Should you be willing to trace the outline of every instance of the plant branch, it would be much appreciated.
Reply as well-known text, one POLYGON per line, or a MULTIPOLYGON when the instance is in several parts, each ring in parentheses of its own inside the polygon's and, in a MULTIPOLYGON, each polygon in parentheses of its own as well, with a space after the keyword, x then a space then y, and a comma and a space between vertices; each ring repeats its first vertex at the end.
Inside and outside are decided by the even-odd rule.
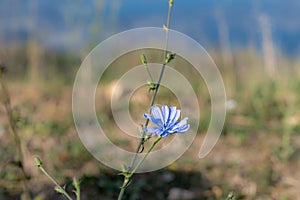
MULTIPOLYGON (((170 0, 169 2, 168 15, 167 21, 167 25, 164 26, 166 31, 166 37, 165 44, 164 53, 163 57, 164 59, 157 84, 156 83, 155 89, 151 98, 149 108, 151 114, 151 109, 150 109, 154 104, 158 91, 159 88, 161 83, 167 62, 166 58, 167 56, 168 48, 169 32, 170 24, 171 12, 173 4, 173 0, 170 0)), ((137 156, 140 151, 140 150, 144 143, 145 139, 145 133, 146 132, 142 131, 142 135, 138 145, 136 149, 134 157, 129 168, 132 169, 134 165, 137 158, 137 156)), ((144 128, 146 128, 147 127, 149 123, 149 119, 146 119, 145 123, 143 127, 144 128)))
POLYGON ((68 200, 72 200, 72 199, 65 190, 66 189, 63 189, 51 175, 44 169, 42 161, 37 157, 34 158, 34 159, 37 166, 50 180, 54 183, 56 187, 55 190, 65 196, 68 200))
POLYGON ((30 191, 28 187, 27 175, 24 166, 24 159, 22 150, 20 136, 19 138, 16 121, 16 117, 14 117, 14 114, 12 109, 10 97, 6 83, 6 81, 4 75, 6 68, 1 62, 0 64, 0 82, 3 94, 3 98, 4 98, 3 102, 6 112, 7 118, 8 116, 9 125, 12 131, 13 136, 16 148, 16 151, 17 159, 14 161, 17 165, 20 168, 23 186, 23 190, 26 196, 31 199, 30 191))

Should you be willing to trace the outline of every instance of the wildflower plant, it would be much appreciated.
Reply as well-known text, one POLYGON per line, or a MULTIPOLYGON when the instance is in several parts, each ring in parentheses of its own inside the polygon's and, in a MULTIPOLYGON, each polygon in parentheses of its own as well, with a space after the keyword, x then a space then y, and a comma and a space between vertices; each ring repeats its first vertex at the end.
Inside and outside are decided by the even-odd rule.
MULTIPOLYGON (((55 184, 55 188, 54 186, 55 191, 59 193, 65 197, 66 199, 71 200, 72 200, 72 198, 66 191, 64 187, 60 186, 54 178, 48 173, 44 167, 42 162, 39 157, 35 157, 34 159, 37 166, 41 171, 43 173, 55 184)), ((73 192, 74 192, 76 196, 76 200, 80 200, 80 185, 79 181, 75 178, 73 178, 73 184, 74 188, 73 192)))
MULTIPOLYGON (((151 99, 149 113, 144 113, 145 123, 141 129, 141 137, 130 166, 123 165, 121 174, 125 177, 118 196, 118 200, 123 199, 124 192, 131 181, 133 176, 144 161, 148 156, 159 141, 163 138, 176 133, 184 133, 189 130, 190 126, 188 123, 188 118, 186 117, 180 120, 181 111, 174 106, 170 106, 164 105, 160 107, 155 105, 155 100, 165 71, 166 65, 172 61, 177 54, 168 52, 168 34, 170 25, 170 21, 171 11, 173 4, 173 0, 169 0, 169 4, 167 24, 162 26, 166 33, 166 37, 165 46, 162 65, 158 81, 155 83, 153 77, 149 69, 147 60, 146 55, 142 54, 140 58, 141 58, 141 62, 144 66, 147 72, 148 77, 150 78, 150 82, 148 82, 149 92, 153 91, 151 99), (157 136, 150 147, 141 159, 138 160, 138 154, 144 151, 144 143, 150 140, 153 136, 157 136), (156 126, 148 127, 150 121, 156 126)), ((65 189, 59 185, 53 177, 47 172, 43 166, 42 161, 36 156, 35 161, 37 166, 55 185, 55 190, 62 195, 68 199, 72 199, 65 189)), ((79 200, 80 198, 80 191, 79 182, 74 178, 73 184, 75 189, 76 199, 79 200)))
POLYGON ((157 136, 147 152, 141 160, 135 166, 132 171, 130 166, 127 170, 124 166, 122 174, 124 175, 124 181, 121 190, 119 194, 118 200, 122 199, 124 192, 126 188, 130 182, 133 175, 150 153, 158 142, 163 138, 176 133, 185 133, 191 127, 187 123, 188 119, 187 117, 180 121, 178 121, 180 115, 180 111, 174 106, 169 107, 164 104, 161 109, 157 106, 151 106, 151 114, 144 113, 144 117, 152 122, 158 126, 146 128, 143 129, 143 133, 147 134, 144 139, 144 142, 150 138, 153 134, 157 136))
MULTIPOLYGON (((208 77, 204 78, 209 90, 216 93, 212 95, 212 104, 219 104, 219 99, 221 99, 221 106, 212 106, 212 122, 207 134, 211 136, 205 138, 203 148, 200 149, 199 157, 204 157, 212 149, 216 142, 221 131, 225 117, 225 113, 222 104, 225 100, 224 87, 221 77, 217 68, 203 48, 194 41, 180 33, 170 30, 170 21, 173 4, 173 0, 169 0, 167 23, 162 28, 146 28, 130 30, 115 35, 101 43, 91 51, 82 63, 74 82, 72 104, 73 117, 78 134, 82 142, 89 152, 97 159, 107 166, 121 171, 120 175, 124 178, 118 196, 118 200, 124 199, 124 193, 131 182, 135 173, 149 171, 153 171, 166 166, 177 159, 191 144, 196 135, 199 120, 199 107, 196 95, 188 80, 175 70, 168 66, 176 57, 176 54, 187 58, 200 74, 208 77), (134 152, 129 152, 117 147, 108 138, 104 133, 97 118, 94 101, 96 90, 103 74, 107 67, 122 54, 143 49, 158 49, 163 51, 163 56, 158 68, 150 68, 146 52, 141 52, 140 59, 141 68, 137 68, 139 73, 135 75, 136 79, 140 78, 141 73, 146 72, 139 83, 143 85, 147 84, 149 94, 151 95, 148 112, 139 115, 146 120, 139 126, 134 126, 133 131, 125 131, 123 132, 137 133, 137 127, 141 127, 138 135, 139 141, 134 152), (154 159, 162 162, 155 162, 155 167, 148 165, 150 159, 152 163, 152 155, 158 155, 153 150, 159 141, 176 134, 181 135, 193 128, 194 129, 180 139, 181 150, 172 152, 171 154, 169 150, 159 149, 159 156, 168 156, 168 159, 161 160, 154 159), (165 81, 171 83, 170 89, 173 91, 180 87, 180 97, 184 97, 182 102, 178 97, 181 107, 181 109, 163 102, 161 106, 156 102, 159 89, 164 82, 171 73, 172 81, 165 81), (157 38, 149 45, 142 36, 146 35, 157 38), (189 105, 189 118, 182 115, 187 104, 189 105), (183 40, 169 49, 169 39, 171 44, 183 40), (197 57, 189 57, 190 53, 197 54, 197 57), (182 43, 189 47, 194 48, 182 48, 182 43), (200 64, 203 58, 205 65, 200 64), (157 74, 153 73, 158 69, 157 74), (145 79, 149 80, 145 84, 145 79)), ((117 125, 119 120, 128 127, 130 123, 130 116, 121 117, 115 114, 115 104, 123 104, 128 109, 127 97, 121 96, 116 102, 112 94, 111 99, 111 112, 117 125)), ((126 84, 133 85, 131 80, 127 82, 121 82, 120 79, 116 85, 120 84, 125 87, 127 91, 131 91, 135 88, 126 88, 126 84)), ((66 196, 66 192, 60 189, 60 193, 66 196)), ((38 167, 47 175, 44 168, 38 167)), ((53 182, 58 188, 57 183, 53 182)))
POLYGON ((151 109, 151 113, 153 114, 144 114, 144 117, 150 120, 157 126, 153 127, 149 127, 144 129, 145 133, 150 134, 154 134, 158 136, 159 137, 165 137, 172 134, 177 133, 183 133, 187 131, 190 127, 189 123, 188 125, 187 123, 188 119, 186 116, 183 120, 179 121, 178 120, 180 116, 180 110, 179 110, 174 106, 169 107, 166 105, 162 105, 161 109, 157 106, 152 106, 151 109))
POLYGON ((145 113, 144 116, 146 119, 144 126, 142 128, 142 136, 139 143, 138 147, 136 148, 135 155, 129 167, 124 166, 122 172, 124 179, 118 198, 118 200, 122 199, 127 186, 131 182, 131 178, 153 149, 158 142, 163 138, 176 133, 185 133, 191 127, 187 123, 188 119, 187 117, 178 122, 181 111, 174 106, 170 106, 164 105, 160 108, 154 104, 157 94, 159 88, 162 80, 166 65, 174 59, 176 54, 168 52, 168 33, 170 25, 170 20, 171 12, 173 4, 173 0, 169 0, 169 6, 167 24, 162 26, 166 32, 166 37, 164 53, 164 61, 162 65, 160 73, 158 82, 154 84, 153 78, 150 71, 148 67, 146 56, 143 54, 141 57, 141 61, 144 66, 151 81, 152 82, 148 82, 149 91, 154 90, 151 100, 150 105, 150 114, 145 113), (150 139, 152 135, 156 135, 156 138, 142 159, 135 165, 136 159, 139 152, 143 151, 144 147, 144 143, 150 139), (148 127, 149 121, 157 125, 152 127, 148 127))

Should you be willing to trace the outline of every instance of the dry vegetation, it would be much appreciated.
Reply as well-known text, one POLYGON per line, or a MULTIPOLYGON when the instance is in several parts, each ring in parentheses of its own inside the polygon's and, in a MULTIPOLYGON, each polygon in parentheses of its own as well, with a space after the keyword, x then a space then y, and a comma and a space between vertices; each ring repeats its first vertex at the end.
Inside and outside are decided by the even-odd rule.
MULTIPOLYGON (((190 194, 192 199, 222 199, 231 191, 235 191, 238 199, 276 199, 283 200, 299 198, 300 178, 299 168, 300 164, 300 96, 299 65, 297 61, 279 58, 276 76, 272 77, 264 70, 260 56, 254 50, 248 49, 234 54, 232 66, 224 65, 220 58, 218 51, 210 51, 221 70, 225 81, 228 97, 236 102, 236 107, 228 111, 223 133, 217 145, 208 157, 199 161, 197 154, 210 117, 209 100, 205 86, 194 86, 199 98, 199 103, 203 117, 200 122, 199 133, 191 148, 177 161, 164 169, 157 172, 137 175, 128 190, 127 199, 172 199, 171 195, 177 192, 190 194)), ((24 155, 24 166, 28 175, 29 189, 37 199, 54 199, 60 196, 53 191, 52 184, 40 172, 35 165, 33 159, 35 155, 40 156, 49 172, 55 176, 61 184, 70 184, 73 175, 81 180, 82 188, 82 199, 115 199, 122 182, 121 177, 117 176, 117 172, 107 168, 93 158, 82 145, 74 127, 71 108, 72 96, 72 84, 76 70, 80 64, 80 60, 70 55, 50 54, 44 57, 42 68, 38 68, 39 79, 35 80, 28 79, 30 72, 32 63, 18 51, 12 50, 6 56, 5 62, 8 67, 6 75, 13 111, 18 115, 17 125, 24 155)), ((18 167, 14 166, 11 161, 15 159, 15 146, 3 104, 4 97, 0 89, 0 158, 0 199, 18 199, 22 191, 18 167)), ((101 103, 97 102, 99 118, 105 119, 107 129, 121 133, 115 128, 107 100, 115 77, 108 72, 102 90, 104 94, 98 94, 100 99, 106 100, 101 103)), ((141 102, 149 102, 150 95, 141 88, 132 99, 132 112, 136 117, 145 106, 141 102)), ((131 141, 127 138, 115 137, 110 137, 115 143, 131 150, 137 141, 131 141)), ((162 92, 158 100, 163 100, 176 105, 177 101, 170 97, 171 93, 166 90, 162 92)), ((191 82, 198 77, 191 77, 191 82)))

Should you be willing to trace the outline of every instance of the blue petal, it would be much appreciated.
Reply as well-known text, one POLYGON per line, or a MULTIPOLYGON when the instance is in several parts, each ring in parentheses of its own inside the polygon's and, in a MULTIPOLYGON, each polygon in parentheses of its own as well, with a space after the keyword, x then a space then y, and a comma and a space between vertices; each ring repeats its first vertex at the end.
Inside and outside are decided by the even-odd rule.
POLYGON ((175 106, 168 107, 167 105, 162 105, 161 109, 157 106, 152 106, 151 109, 151 114, 144 114, 144 117, 152 121, 158 127, 153 127, 145 128, 145 133, 150 134, 155 134, 158 136, 166 137, 167 136, 174 133, 183 133, 187 131, 190 127, 189 123, 188 125, 187 123, 188 119, 187 117, 180 121, 178 121, 179 117, 180 117, 181 111, 177 110, 175 106))
POLYGON ((165 131, 161 133, 160 136, 165 137, 171 134, 167 131, 165 131))
POLYGON ((162 127, 163 125, 163 124, 161 120, 162 119, 157 119, 152 116, 153 115, 147 114, 145 112, 144 117, 149 119, 150 120, 155 124, 158 126, 162 127))
POLYGON ((152 134, 153 133, 157 135, 160 135, 163 131, 161 128, 157 127, 149 127, 145 129, 145 133, 150 134, 148 133, 152 134))
POLYGON ((160 108, 156 106, 152 106, 151 109, 151 113, 155 119, 159 119, 163 125, 163 118, 160 108))
POLYGON ((168 106, 164 105, 162 107, 162 111, 163 121, 164 125, 168 125, 167 124, 169 117, 169 110, 168 106))
POLYGON ((170 114, 169 121, 168 123, 169 127, 174 125, 176 123, 180 116, 180 110, 176 110, 176 107, 170 107, 170 114))
POLYGON ((190 124, 188 124, 181 126, 177 131, 177 133, 183 133, 189 130, 190 126, 190 124))
POLYGON ((176 114, 176 107, 172 106, 170 107, 169 108, 169 115, 168 122, 166 123, 170 124, 172 120, 173 119, 175 114, 176 114))
POLYGON ((172 128, 171 126, 172 130, 173 131, 177 131, 181 129, 179 128, 187 124, 188 117, 187 119, 187 117, 185 118, 179 122, 175 123, 175 124, 172 128))

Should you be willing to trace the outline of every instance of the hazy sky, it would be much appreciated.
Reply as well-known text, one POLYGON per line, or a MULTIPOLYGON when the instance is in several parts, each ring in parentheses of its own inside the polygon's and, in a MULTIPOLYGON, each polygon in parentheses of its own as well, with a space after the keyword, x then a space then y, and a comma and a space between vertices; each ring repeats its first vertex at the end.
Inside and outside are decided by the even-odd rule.
MULTIPOLYGON (((113 34, 133 28, 148 26, 160 27, 165 23, 166 19, 168 4, 168 0, 104 0, 100 1, 92 0, 81 0, 77 1, 67 0, 46 0, 40 1, 30 0, 26 1, 20 0, 0 0, 0 44, 20 43, 32 38, 49 48, 56 48, 70 50, 74 50, 83 48, 101 41, 113 34)), ((228 40, 232 47, 246 47, 250 45, 260 48, 261 38, 261 30, 260 17, 264 16, 270 27, 271 35, 276 47, 281 51, 295 55, 299 55, 300 51, 300 18, 299 16, 300 4, 298 0, 266 0, 262 1, 258 0, 175 0, 172 16, 171 28, 182 32, 194 38, 205 47, 218 47, 220 44, 219 35, 221 26, 227 30, 228 40)))

